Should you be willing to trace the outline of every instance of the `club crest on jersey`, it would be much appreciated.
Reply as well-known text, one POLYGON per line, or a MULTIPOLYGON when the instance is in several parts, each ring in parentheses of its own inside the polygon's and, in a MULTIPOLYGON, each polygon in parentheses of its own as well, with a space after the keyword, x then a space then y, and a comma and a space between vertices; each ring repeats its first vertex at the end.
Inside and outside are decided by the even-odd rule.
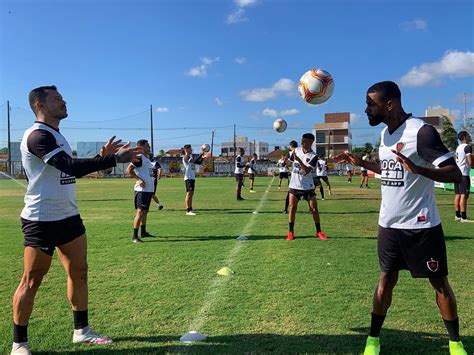
POLYGON ((399 142, 396 145, 396 152, 400 153, 403 148, 405 145, 405 143, 399 142))
POLYGON ((439 266, 439 262, 431 258, 431 260, 427 261, 426 264, 429 270, 433 272, 435 272, 437 271, 439 266))

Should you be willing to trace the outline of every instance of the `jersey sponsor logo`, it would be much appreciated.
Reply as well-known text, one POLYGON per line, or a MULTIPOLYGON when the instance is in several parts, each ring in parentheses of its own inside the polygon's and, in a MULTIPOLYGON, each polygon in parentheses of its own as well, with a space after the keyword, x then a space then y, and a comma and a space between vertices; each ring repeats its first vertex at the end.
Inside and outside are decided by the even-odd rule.
MULTIPOLYGON (((399 187, 404 186, 404 170, 401 162, 391 159, 389 160, 381 160, 381 184, 385 186, 390 186, 399 187)), ((399 143, 398 142, 397 147, 399 143)))
POLYGON ((399 154, 405 145, 405 143, 399 142, 396 145, 396 150, 399 154))
POLYGON ((422 215, 421 215, 417 217, 417 221, 420 222, 425 222, 426 220, 426 216, 422 215))
POLYGON ((430 271, 435 272, 437 271, 439 266, 439 262, 431 258, 432 259, 426 262, 427 267, 430 271))
POLYGON ((76 183, 76 180, 74 176, 71 176, 63 172, 61 172, 60 177, 60 184, 63 185, 73 184, 76 183))

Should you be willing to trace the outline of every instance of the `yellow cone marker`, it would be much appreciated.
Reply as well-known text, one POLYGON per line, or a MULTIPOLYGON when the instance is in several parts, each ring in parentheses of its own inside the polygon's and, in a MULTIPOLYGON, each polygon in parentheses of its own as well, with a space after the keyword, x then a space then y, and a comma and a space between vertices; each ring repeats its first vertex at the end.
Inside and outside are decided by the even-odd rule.
POLYGON ((234 271, 227 267, 225 267, 221 268, 221 269, 217 271, 217 274, 225 276, 229 276, 235 273, 234 272, 234 271))

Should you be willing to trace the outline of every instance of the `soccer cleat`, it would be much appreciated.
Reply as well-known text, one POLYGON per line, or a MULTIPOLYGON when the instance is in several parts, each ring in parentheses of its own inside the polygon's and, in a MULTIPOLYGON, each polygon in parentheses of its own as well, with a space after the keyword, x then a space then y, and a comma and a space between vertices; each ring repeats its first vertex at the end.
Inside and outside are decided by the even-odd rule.
POLYGON ((157 206, 159 210, 161 210, 165 207, 161 204, 158 204, 157 206))
POLYGON ((290 241, 293 240, 294 240, 294 232, 290 231, 289 230, 286 240, 290 241))
POLYGON ((287 210, 283 210, 282 213, 284 214, 288 214, 288 211, 287 210))
POLYGON ((279 191, 281 188, 281 186, 278 186, 279 191))
POLYGON ((374 337, 368 336, 366 343, 365 349, 364 351, 364 355, 379 355, 380 351, 380 338, 378 337, 374 337))
POLYGON ((322 232, 317 232, 316 235, 317 238, 321 240, 328 240, 328 237, 321 231, 322 232))
POLYGON ((454 220, 457 221, 461 221, 462 218, 460 217, 455 216, 454 220))
POLYGON ((194 216, 197 214, 195 213, 191 210, 192 211, 188 211, 187 210, 186 215, 190 216, 194 216))
POLYGON ((95 344, 99 345, 103 345, 112 343, 112 339, 102 336, 94 331, 88 326, 82 329, 75 329, 73 335, 73 343, 95 344))
POLYGON ((474 223, 474 220, 469 219, 465 218, 467 219, 461 219, 460 222, 463 223, 474 223))
POLYGON ((238 202, 239 201, 241 201, 245 200, 245 199, 241 197, 237 197, 238 202))
POLYGON ((147 232, 143 234, 141 234, 141 238, 152 238, 157 237, 147 232))
POLYGON ((449 345, 450 355, 467 355, 467 353, 461 341, 456 342, 454 341, 449 341, 449 345))
POLYGON ((17 343, 13 342, 11 353, 11 355, 30 355, 32 354, 30 350, 29 349, 28 344, 27 342, 17 343))
POLYGON ((132 240, 133 243, 144 243, 144 241, 137 237, 133 237, 132 240))
POLYGON ((320 199, 323 201, 326 199, 322 198, 320 199))
POLYGON ((256 191, 252 189, 250 189, 249 192, 252 193, 256 193, 256 191))

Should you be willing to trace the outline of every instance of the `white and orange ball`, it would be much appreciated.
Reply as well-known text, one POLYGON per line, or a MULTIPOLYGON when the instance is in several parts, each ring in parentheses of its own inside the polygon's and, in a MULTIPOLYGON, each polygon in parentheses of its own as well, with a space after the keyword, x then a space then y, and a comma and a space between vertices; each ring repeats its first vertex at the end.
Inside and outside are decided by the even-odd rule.
POLYGON ((278 132, 280 133, 284 132, 287 128, 287 123, 284 119, 280 118, 278 119, 276 119, 273 124, 273 129, 278 132))
POLYGON ((332 96, 334 89, 334 81, 331 74, 323 69, 313 69, 308 71, 303 74, 299 81, 298 88, 299 93, 302 99, 306 102, 313 104, 321 104, 325 102, 332 96))
POLYGON ((202 151, 206 152, 206 153, 210 151, 210 145, 208 144, 202 144, 201 147, 202 151))

